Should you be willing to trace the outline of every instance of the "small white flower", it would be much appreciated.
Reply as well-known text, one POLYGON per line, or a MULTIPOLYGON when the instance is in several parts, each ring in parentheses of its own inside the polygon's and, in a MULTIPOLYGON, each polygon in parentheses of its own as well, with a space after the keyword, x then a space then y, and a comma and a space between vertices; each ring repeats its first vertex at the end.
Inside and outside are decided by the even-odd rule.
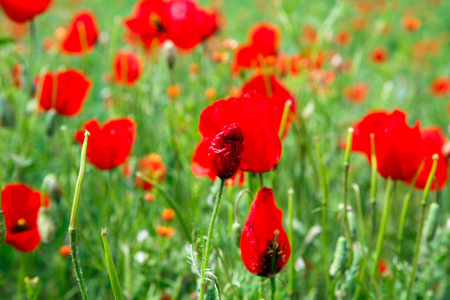
POLYGON ((149 232, 146 230, 141 230, 140 232, 139 230, 137 237, 137 241, 140 243, 144 242, 149 236, 149 232))
POLYGON ((148 253, 142 251, 138 251, 134 256, 135 261, 141 264, 146 260, 147 260, 149 256, 148 253))

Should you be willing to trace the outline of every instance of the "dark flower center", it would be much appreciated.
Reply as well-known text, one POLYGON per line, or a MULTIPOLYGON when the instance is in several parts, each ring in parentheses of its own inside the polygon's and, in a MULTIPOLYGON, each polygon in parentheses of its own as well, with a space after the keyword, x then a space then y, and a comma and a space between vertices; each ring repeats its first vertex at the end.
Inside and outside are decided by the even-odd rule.
POLYGON ((157 30, 158 32, 162 32, 164 31, 164 27, 162 25, 161 19, 159 15, 158 14, 153 12, 153 13, 150 14, 149 19, 150 24, 154 26, 157 30))
POLYGON ((282 268, 286 260, 286 256, 284 252, 286 247, 286 243, 281 245, 274 239, 267 240, 267 245, 265 250, 261 253, 259 255, 258 259, 259 263, 257 265, 253 266, 254 270, 258 272, 257 275, 267 277, 277 274, 282 268))
POLYGON ((19 219, 13 229, 12 228, 12 233, 19 233, 27 230, 30 229, 30 228, 27 223, 25 219, 21 218, 22 219, 19 219))

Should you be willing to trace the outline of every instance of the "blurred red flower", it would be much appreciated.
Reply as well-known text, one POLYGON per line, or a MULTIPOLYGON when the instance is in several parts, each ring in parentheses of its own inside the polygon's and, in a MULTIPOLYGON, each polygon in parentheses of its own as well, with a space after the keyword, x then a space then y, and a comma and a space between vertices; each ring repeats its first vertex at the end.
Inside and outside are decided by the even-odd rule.
POLYGON ((434 79, 430 86, 430 90, 432 95, 437 96, 446 96, 450 94, 450 77, 441 76, 443 77, 438 77, 434 79))
MULTIPOLYGON (((5 186, 2 191, 1 209, 4 213, 6 229, 7 229, 6 238, 5 242, 11 245, 20 251, 25 252, 33 251, 36 248, 40 241, 40 236, 37 223, 38 213, 41 206, 41 195, 40 191, 31 189, 28 185, 20 183, 12 183, 5 186)), ((48 199, 47 196, 45 202, 48 203, 48 199)))
MULTIPOLYGON (((168 174, 167 169, 160 155, 155 153, 151 153, 139 159, 137 165, 137 170, 147 177, 157 182, 158 183, 162 183, 166 179, 168 174)), ((135 177, 135 186, 138 188, 142 188, 145 190, 150 190, 154 187, 151 184, 146 182, 139 177, 135 177)))
POLYGON ((363 152, 371 163, 371 149, 370 134, 374 134, 375 153, 377 161, 378 171, 382 177, 386 178, 390 177, 394 180, 409 180, 416 172, 422 160, 421 143, 421 136, 418 121, 414 127, 410 127, 406 122, 406 114, 400 110, 395 110, 391 113, 384 111, 373 111, 351 126, 354 128, 352 151, 363 152))
POLYGON ((52 0, 0 0, 0 5, 3 9, 6 15, 12 20, 16 22, 21 23, 31 20, 39 14, 44 12, 48 7, 51 1, 52 0))
POLYGON ((388 52, 386 48, 382 47, 376 47, 371 51, 370 56, 371 59, 374 63, 379 64, 384 63, 388 58, 388 52))
MULTIPOLYGON (((443 152, 443 148, 447 141, 441 129, 437 127, 429 127, 421 130, 421 154, 422 160, 425 159, 424 164, 420 171, 415 184, 415 187, 422 190, 424 189, 433 163, 432 157, 434 154, 438 154, 439 158, 438 157, 437 167, 434 178, 437 180, 439 190, 443 188, 447 182, 448 162, 448 157, 443 152)), ((432 191, 436 189, 435 183, 433 180, 431 187, 432 191)), ((412 177, 408 181, 410 184, 414 178, 412 177)))
POLYGON ((84 139, 84 133, 87 129, 90 133, 89 141, 87 149, 87 158, 94 166, 101 170, 108 170, 117 167, 125 162, 129 155, 135 140, 136 128, 136 124, 132 118, 119 118, 115 119, 110 119, 101 126, 97 120, 93 119, 83 124, 83 129, 76 131, 74 138, 82 146, 84 139))
POLYGON ((67 54, 84 54, 88 52, 93 49, 98 38, 99 32, 95 15, 91 11, 87 10, 82 10, 75 14, 72 19, 71 23, 68 28, 66 32, 65 36, 61 41, 60 47, 61 51, 67 54))
POLYGON ((421 24, 421 20, 417 18, 410 16, 405 16, 402 20, 402 24, 405 29, 412 32, 417 30, 420 28, 421 24))
POLYGON ((365 100, 368 89, 367 85, 364 83, 356 83, 352 86, 347 86, 344 90, 344 97, 349 101, 356 104, 363 102, 365 100))
POLYGON ((240 166, 240 170, 257 173, 262 173, 267 172, 274 168, 280 159, 282 149, 280 139, 278 135, 278 124, 275 123, 275 109, 268 98, 255 92, 252 92, 238 98, 233 97, 225 100, 219 100, 204 109, 200 117, 199 130, 202 138, 195 150, 191 167, 195 176, 209 176, 212 180, 216 177, 212 171, 208 156, 208 148, 213 138, 222 130, 223 126, 233 123, 238 124, 241 128, 244 137, 245 145, 240 166))
POLYGON ((37 77, 37 93, 36 93, 40 108, 47 111, 51 109, 56 109, 57 114, 70 117, 77 115, 81 110, 90 90, 92 83, 81 71, 74 69, 70 69, 53 74, 50 70, 37 77))
POLYGON ((284 134, 287 134, 289 127, 290 122, 296 117, 296 101, 293 95, 284 87, 280 81, 278 81, 274 75, 257 75, 247 81, 242 88, 242 94, 250 92, 253 90, 267 97, 271 101, 275 108, 275 121, 277 125, 277 130, 280 130, 281 122, 285 104, 288 100, 292 101, 289 114, 287 120, 284 134))
POLYGON ((335 41, 337 45, 344 47, 350 44, 352 36, 350 32, 346 30, 341 30, 336 34, 335 41))
POLYGON ((217 14, 198 7, 195 2, 188 0, 174 0, 170 1, 156 0, 142 0, 135 5, 132 16, 124 20, 125 24, 132 33, 138 36, 146 48, 150 48, 154 41, 161 42, 166 40, 170 40, 180 49, 188 50, 193 48, 216 31, 218 27, 218 18, 217 14))
POLYGON ((113 63, 114 75, 116 83, 131 86, 135 84, 141 74, 142 70, 142 64, 138 56, 131 51, 123 50, 118 50, 114 58, 113 63))
POLYGON ((225 125, 222 129, 212 140, 208 151, 208 155, 212 172, 218 177, 222 179, 229 179, 236 173, 240 165, 244 148, 244 140, 241 128, 236 124, 234 123, 229 125, 225 125))
POLYGON ((267 59, 269 57, 276 57, 278 53, 280 34, 279 30, 277 26, 266 22, 261 22, 252 26, 248 33, 249 42, 240 46, 236 49, 232 72, 237 72, 242 68, 250 68, 264 65, 263 59, 267 59))
POLYGON ((252 273, 259 276, 268 277, 279 273, 289 260, 291 251, 290 244, 282 223, 283 212, 276 206, 272 190, 268 188, 263 187, 258 193, 252 204, 242 232, 240 243, 241 255, 242 260, 247 269, 252 273))

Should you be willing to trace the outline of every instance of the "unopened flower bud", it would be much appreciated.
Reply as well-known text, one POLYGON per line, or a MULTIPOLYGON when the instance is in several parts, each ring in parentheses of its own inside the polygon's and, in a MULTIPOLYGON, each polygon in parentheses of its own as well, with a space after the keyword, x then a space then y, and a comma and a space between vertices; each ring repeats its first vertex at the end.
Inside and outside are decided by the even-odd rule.
POLYGON ((168 66, 170 70, 173 70, 175 65, 177 54, 177 53, 176 49, 172 41, 168 40, 163 45, 163 52, 167 60, 168 66))
POLYGON ((427 242, 431 242, 434 238, 438 223, 439 220, 440 208, 439 204, 433 202, 430 206, 429 209, 427 218, 424 227, 424 234, 427 241, 427 242))
POLYGON ((51 218, 46 210, 41 209, 38 219, 38 226, 41 237, 41 241, 45 244, 51 242, 54 238, 56 230, 56 227, 51 218))
POLYGON ((243 228, 242 225, 236 222, 235 221, 232 225, 232 234, 236 244, 239 247, 242 231, 243 228))
POLYGON ((208 156, 211 164, 212 171, 221 179, 227 179, 232 177, 238 169, 240 164, 244 147, 244 138, 241 129, 237 124, 233 123, 233 124, 224 126, 221 132, 216 135, 214 139, 213 139, 209 148, 208 156))
POLYGON ((348 259, 348 251, 349 251, 346 238, 342 236, 341 235, 338 239, 337 244, 334 255, 334 258, 329 270, 329 274, 332 278, 336 276, 344 269, 348 259))
POLYGON ((59 202, 62 195, 62 191, 59 183, 55 175, 53 174, 48 174, 44 180, 46 180, 46 190, 43 192, 46 192, 52 201, 59 202))
POLYGON ((1 127, 14 127, 15 121, 15 116, 10 106, 6 100, 2 97, 0 95, 0 123, 1 127))

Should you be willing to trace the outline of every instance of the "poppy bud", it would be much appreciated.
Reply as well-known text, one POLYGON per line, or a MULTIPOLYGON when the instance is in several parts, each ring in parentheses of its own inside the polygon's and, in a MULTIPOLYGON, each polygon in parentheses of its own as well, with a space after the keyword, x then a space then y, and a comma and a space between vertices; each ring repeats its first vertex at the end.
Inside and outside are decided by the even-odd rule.
POLYGON ((56 231, 56 227, 52 219, 48 214, 48 211, 46 210, 41 209, 37 222, 39 230, 41 237, 41 241, 46 244, 50 242, 54 239, 56 231))
POLYGON ((242 227, 240 223, 234 222, 232 225, 232 234, 236 244, 239 247, 241 236, 242 231, 242 227))
POLYGON ((428 214, 424 227, 424 234, 426 238, 427 242, 431 242, 433 240, 437 227, 439 219, 439 214, 440 208, 439 204, 435 203, 432 203, 429 208, 428 214))
POLYGON ((175 47, 172 41, 166 41, 163 46, 163 53, 165 54, 167 61, 168 66, 170 70, 173 70, 175 65, 177 54, 176 48, 175 47))
POLYGON ((208 155, 213 173, 218 177, 222 179, 227 179, 232 177, 238 169, 240 164, 244 148, 243 135, 241 129, 237 124, 233 123, 233 124, 224 126, 221 132, 217 134, 210 144, 208 155))
POLYGON ((49 137, 53 136, 54 133, 56 128, 56 111, 53 109, 52 108, 46 116, 45 121, 45 131, 47 136, 49 137))
POLYGON ((329 270, 329 274, 332 278, 336 276, 344 269, 348 259, 348 251, 349 251, 346 238, 342 236, 341 235, 338 239, 337 244, 334 255, 334 258, 329 270))
POLYGON ((60 185, 55 175, 51 174, 49 174, 46 178, 46 188, 45 192, 47 193, 51 200, 58 202, 59 202, 62 195, 62 193, 60 185))

